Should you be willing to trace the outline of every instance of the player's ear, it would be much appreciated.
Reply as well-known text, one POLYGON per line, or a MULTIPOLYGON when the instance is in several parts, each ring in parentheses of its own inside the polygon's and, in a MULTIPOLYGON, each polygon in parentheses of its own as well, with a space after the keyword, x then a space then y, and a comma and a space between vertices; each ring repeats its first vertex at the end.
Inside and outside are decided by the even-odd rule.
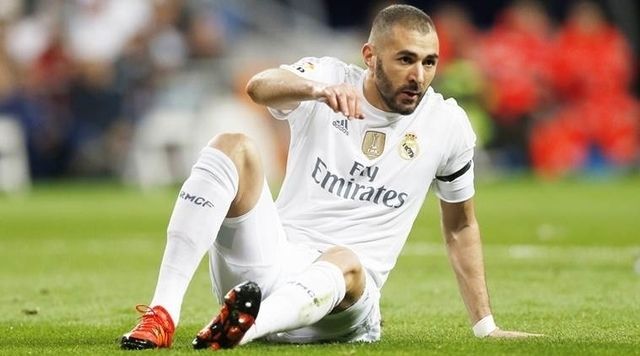
POLYGON ((362 52, 362 54, 364 62, 368 69, 372 70, 374 65, 375 60, 374 49, 373 44, 372 44, 368 42, 363 45, 362 52))

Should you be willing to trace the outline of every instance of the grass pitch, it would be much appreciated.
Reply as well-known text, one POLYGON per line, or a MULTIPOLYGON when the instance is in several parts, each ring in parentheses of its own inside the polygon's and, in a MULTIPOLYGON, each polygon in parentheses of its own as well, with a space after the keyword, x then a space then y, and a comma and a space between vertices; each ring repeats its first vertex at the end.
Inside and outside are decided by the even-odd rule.
MULTIPOLYGON (((382 308, 384 322, 382 342, 370 345, 333 345, 277 346, 256 342, 225 354, 304 354, 308 355, 397 354, 640 354, 640 176, 609 181, 568 181, 550 184, 525 179, 479 183, 476 203, 484 242, 487 273, 494 314, 502 328, 545 333, 547 337, 527 340, 480 340, 473 338, 439 232, 439 217, 434 197, 430 195, 398 262, 383 291, 382 308)), ((164 245, 164 232, 178 187, 146 194, 111 184, 40 185, 25 197, 0 196, 0 354, 107 354, 126 353, 118 349, 117 339, 137 322, 134 304, 150 302, 164 245)), ((204 263, 195 277, 185 299, 181 321, 172 350, 151 351, 166 354, 194 354, 189 341, 218 308, 212 296, 204 263)))

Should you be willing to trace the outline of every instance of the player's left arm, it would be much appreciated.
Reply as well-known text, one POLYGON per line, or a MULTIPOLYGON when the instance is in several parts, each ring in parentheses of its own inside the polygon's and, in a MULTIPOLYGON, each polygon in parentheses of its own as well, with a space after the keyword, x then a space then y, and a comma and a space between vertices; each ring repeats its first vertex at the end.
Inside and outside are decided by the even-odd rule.
POLYGON ((501 330, 493 322, 485 276, 482 248, 479 228, 475 215, 474 202, 472 197, 464 202, 450 203, 441 200, 442 230, 446 243, 449 259, 456 276, 462 298, 469 314, 476 336, 503 337, 517 337, 540 336, 539 334, 533 334, 522 332, 501 330))

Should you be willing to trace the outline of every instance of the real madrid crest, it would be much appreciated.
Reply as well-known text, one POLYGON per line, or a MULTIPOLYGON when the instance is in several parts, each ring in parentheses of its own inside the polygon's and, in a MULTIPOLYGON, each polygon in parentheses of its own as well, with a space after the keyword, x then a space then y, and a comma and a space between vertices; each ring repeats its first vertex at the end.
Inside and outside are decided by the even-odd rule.
POLYGON ((304 73, 307 71, 309 71, 314 70, 315 66, 314 67, 314 63, 310 62, 304 62, 304 63, 295 67, 296 70, 302 73, 304 73))
POLYGON ((400 143, 399 148, 399 154, 403 159, 410 160, 416 157, 419 153, 419 148, 416 135, 412 133, 407 133, 400 143))
POLYGON ((376 131, 366 131, 364 138, 362 142, 362 151, 368 159, 374 159, 378 157, 383 153, 385 145, 386 138, 386 134, 382 132, 376 131))

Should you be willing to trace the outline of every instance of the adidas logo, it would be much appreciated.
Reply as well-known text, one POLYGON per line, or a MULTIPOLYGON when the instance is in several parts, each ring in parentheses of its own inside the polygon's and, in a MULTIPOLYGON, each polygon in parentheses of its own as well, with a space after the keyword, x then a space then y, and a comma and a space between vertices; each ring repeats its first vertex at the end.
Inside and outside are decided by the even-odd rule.
POLYGON ((333 126, 343 133, 348 136, 349 135, 348 128, 348 121, 347 119, 344 119, 340 120, 336 120, 332 122, 333 126))

